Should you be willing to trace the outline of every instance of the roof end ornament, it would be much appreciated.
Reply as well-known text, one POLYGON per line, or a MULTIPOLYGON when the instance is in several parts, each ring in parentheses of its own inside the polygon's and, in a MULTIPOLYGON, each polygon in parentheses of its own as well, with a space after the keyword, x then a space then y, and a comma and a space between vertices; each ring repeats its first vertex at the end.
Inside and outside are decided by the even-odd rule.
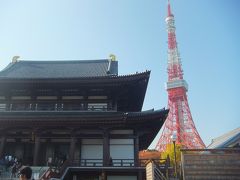
POLYGON ((14 56, 12 59, 12 63, 14 63, 18 62, 18 58, 19 60, 20 56, 14 56))
POLYGON ((116 56, 114 54, 110 54, 109 56, 111 61, 116 61, 116 56))

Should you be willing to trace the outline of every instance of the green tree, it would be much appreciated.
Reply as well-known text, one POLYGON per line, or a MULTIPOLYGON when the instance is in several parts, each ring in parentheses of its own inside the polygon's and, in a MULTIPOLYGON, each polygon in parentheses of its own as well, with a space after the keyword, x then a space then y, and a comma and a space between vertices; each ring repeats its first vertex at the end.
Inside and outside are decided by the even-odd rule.
MULTIPOLYGON (((174 145, 172 144, 168 144, 166 149, 162 154, 161 152, 161 157, 162 159, 166 159, 167 157, 168 155, 170 159, 170 166, 174 167, 175 165, 174 150, 174 145)), ((177 169, 178 175, 179 173, 179 167, 181 160, 181 153, 180 148, 181 150, 181 146, 180 144, 176 144, 175 146, 176 150, 176 155, 177 169)))

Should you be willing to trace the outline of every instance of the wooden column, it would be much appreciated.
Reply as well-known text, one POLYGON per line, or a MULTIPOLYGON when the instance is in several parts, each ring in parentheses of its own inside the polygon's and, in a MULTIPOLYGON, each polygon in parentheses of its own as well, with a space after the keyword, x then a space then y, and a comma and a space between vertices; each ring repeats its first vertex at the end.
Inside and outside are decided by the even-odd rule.
POLYGON ((38 165, 39 161, 39 156, 40 142, 40 137, 37 135, 35 135, 35 141, 34 148, 34 152, 33 165, 36 166, 38 165))
POLYGON ((107 180, 107 176, 105 171, 102 171, 101 175, 100 179, 101 177, 101 180, 107 180))
POLYGON ((74 156, 76 143, 76 139, 73 135, 71 138, 71 139, 69 151, 69 160, 72 162, 74 160, 74 156))
POLYGON ((104 130, 103 137, 103 166, 109 166, 110 151, 109 144, 109 132, 108 130, 104 130))
POLYGON ((0 158, 2 158, 4 151, 4 149, 6 141, 6 137, 4 136, 1 137, 0 148, 0 158))
POLYGON ((139 136, 138 133, 134 139, 134 164, 135 166, 139 166, 139 136))
POLYGON ((114 97, 112 103, 112 108, 113 110, 117 110, 117 98, 114 97))
POLYGON ((10 94, 9 93, 11 92, 7 92, 6 95, 6 111, 11 111, 10 105, 11 107, 10 102, 10 94))
POLYGON ((142 180, 143 179, 143 175, 142 171, 138 170, 140 171, 138 171, 137 180, 142 180))

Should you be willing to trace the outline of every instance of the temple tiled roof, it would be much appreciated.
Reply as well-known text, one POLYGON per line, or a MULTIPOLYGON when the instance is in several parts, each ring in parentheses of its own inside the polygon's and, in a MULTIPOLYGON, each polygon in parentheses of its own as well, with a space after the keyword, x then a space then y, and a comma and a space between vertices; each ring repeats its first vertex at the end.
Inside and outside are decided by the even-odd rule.
POLYGON ((161 128, 168 114, 168 110, 164 109, 160 109, 155 111, 153 110, 138 112, 128 112, 104 111, 100 112, 88 111, 58 111, 60 112, 28 111, 22 112, 18 111, 4 112, 0 112, 0 132, 2 128, 10 128, 14 123, 14 127, 19 129, 31 127, 45 128, 46 127, 76 127, 89 127, 87 128, 105 125, 114 128, 132 128, 137 127, 142 133, 139 139, 140 150, 145 149, 148 147, 161 128))
POLYGON ((135 128, 143 132, 139 138, 140 150, 147 148, 155 137, 161 128, 168 114, 168 110, 164 109, 160 109, 155 111, 151 110, 139 112, 127 112, 105 111, 83 111, 85 112, 77 111, 38 111, 23 111, 25 112, 18 111, 0 112, 0 130, 11 128, 14 124, 14 127, 19 129, 31 127, 40 128, 44 129, 52 127, 56 128, 65 127, 77 128, 78 127, 86 128, 107 126, 113 128, 135 128))
POLYGON ((237 142, 239 145, 240 137, 240 127, 238 128, 237 128, 231 131, 226 133, 219 137, 212 139, 212 140, 211 144, 206 148, 210 149, 221 148, 225 148, 235 146, 237 146, 237 142))
POLYGON ((26 61, 22 60, 14 63, 10 63, 7 67, 0 72, 0 78, 29 78, 33 79, 38 78, 67 78, 90 77, 99 77, 113 75, 118 75, 118 65, 117 61, 113 61, 105 59, 103 60, 80 60, 58 61, 26 61))
POLYGON ((130 121, 135 120, 134 122, 140 121, 141 123, 150 121, 149 120, 149 119, 153 119, 158 120, 162 118, 165 119, 168 113, 168 109, 162 108, 164 109, 155 110, 151 110, 136 112, 128 112, 106 111, 4 111, 0 112, 0 122, 5 122, 6 119, 9 123, 11 121, 15 122, 28 121, 28 120, 37 122, 37 119, 44 120, 43 117, 47 117, 49 118, 47 121, 50 122, 50 119, 59 121, 61 120, 58 119, 62 119, 61 121, 65 122, 66 122, 66 117, 70 118, 67 121, 69 124, 70 122, 71 117, 73 121, 83 122, 86 123, 90 123, 91 120, 98 121, 102 124, 103 120, 107 122, 108 121, 112 124, 115 120, 117 124, 121 121, 125 122, 132 122, 130 121), (141 117, 142 117, 144 121, 142 121, 141 117))

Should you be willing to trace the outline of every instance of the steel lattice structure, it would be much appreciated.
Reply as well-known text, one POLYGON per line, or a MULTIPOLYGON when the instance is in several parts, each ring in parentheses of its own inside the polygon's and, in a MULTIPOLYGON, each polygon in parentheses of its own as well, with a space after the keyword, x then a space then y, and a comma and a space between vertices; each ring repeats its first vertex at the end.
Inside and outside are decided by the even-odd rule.
POLYGON ((168 14, 166 18, 167 29, 168 35, 168 82, 166 83, 166 87, 168 94, 168 103, 169 113, 164 125, 162 134, 157 144, 156 149, 160 151, 164 151, 167 145, 172 143, 171 139, 171 135, 176 134, 177 138, 176 144, 181 144, 184 148, 192 149, 195 148, 199 149, 206 148, 198 132, 197 131, 192 118, 190 110, 186 93, 188 89, 187 82, 183 78, 183 73, 180 56, 178 51, 175 32, 175 24, 174 16, 171 11, 170 4, 168 0, 168 14))

